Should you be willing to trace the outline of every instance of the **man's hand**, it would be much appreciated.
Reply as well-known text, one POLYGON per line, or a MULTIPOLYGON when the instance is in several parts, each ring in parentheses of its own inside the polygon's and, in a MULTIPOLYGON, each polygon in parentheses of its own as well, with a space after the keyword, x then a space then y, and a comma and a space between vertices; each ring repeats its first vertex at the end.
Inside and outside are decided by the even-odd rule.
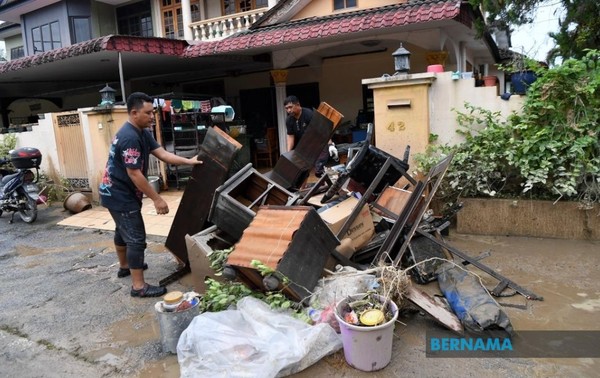
POLYGON ((189 162, 186 164, 191 165, 196 165, 203 164, 203 161, 201 160, 199 160, 199 155, 196 156, 188 159, 189 162))
POLYGON ((328 148, 329 154, 329 156, 333 158, 337 163, 338 160, 339 162, 338 151, 337 149, 333 143, 331 143, 328 148))
POLYGON ((166 203, 162 197, 158 196, 158 198, 157 199, 153 201, 157 214, 161 215, 164 214, 168 214, 169 210, 168 204, 166 203))

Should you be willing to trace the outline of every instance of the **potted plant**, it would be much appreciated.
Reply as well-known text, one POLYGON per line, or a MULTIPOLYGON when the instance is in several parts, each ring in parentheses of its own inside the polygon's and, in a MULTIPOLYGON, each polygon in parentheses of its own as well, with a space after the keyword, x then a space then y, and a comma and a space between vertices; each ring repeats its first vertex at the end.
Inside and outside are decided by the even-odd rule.
POLYGON ((522 95, 526 93, 529 87, 537 78, 536 70, 541 67, 541 63, 534 60, 523 54, 512 52, 512 58, 506 63, 499 65, 500 69, 510 73, 511 93, 522 95))

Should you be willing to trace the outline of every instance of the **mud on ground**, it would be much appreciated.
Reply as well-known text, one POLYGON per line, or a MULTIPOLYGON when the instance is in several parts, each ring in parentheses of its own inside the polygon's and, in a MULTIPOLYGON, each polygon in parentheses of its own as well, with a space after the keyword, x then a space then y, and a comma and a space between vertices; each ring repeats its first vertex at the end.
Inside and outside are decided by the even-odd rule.
MULTIPOLYGON (((157 299, 138 299, 129 297, 130 279, 116 277, 117 265, 110 232, 60 227, 55 224, 69 215, 60 207, 40 208, 38 220, 32 225, 24 224, 18 217, 9 225, 7 213, 0 217, 0 274, 3 278, 0 299, 0 377, 179 377, 179 368, 176 356, 161 352, 160 333, 153 307, 157 299)), ((516 330, 600 330, 600 242, 528 238, 459 235, 452 232, 448 239, 454 246, 474 256, 488 249, 492 254, 481 262, 526 288, 544 297, 544 301, 529 301, 519 295, 500 299, 516 330)), ((416 310, 401 315, 396 328, 392 361, 388 367, 376 373, 362 373, 348 366, 341 351, 322 360, 296 376, 377 377, 422 376, 432 377, 467 376, 507 377, 596 376, 600 367, 598 359, 473 359, 425 358, 425 334, 427 329, 439 326, 428 316, 416 310)), ((163 238, 150 237, 147 254, 148 270, 145 276, 150 283, 156 283, 176 270, 177 264, 163 244, 163 238)), ((190 276, 168 286, 170 290, 191 290, 190 276)), ((482 273, 485 284, 491 289, 498 282, 482 273)), ((430 293, 439 292, 435 282, 423 287, 430 293)))

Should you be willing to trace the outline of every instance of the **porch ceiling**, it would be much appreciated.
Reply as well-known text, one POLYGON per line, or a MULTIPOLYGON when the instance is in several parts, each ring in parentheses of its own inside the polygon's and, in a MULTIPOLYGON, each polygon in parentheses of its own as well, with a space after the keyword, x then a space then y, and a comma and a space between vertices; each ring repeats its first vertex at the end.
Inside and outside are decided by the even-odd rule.
POLYGON ((106 82, 117 89, 119 85, 119 54, 120 52, 124 79, 134 81, 146 80, 163 82, 177 82, 203 79, 209 77, 236 74, 249 70, 270 69, 270 60, 262 57, 233 55, 218 57, 206 57, 191 59, 182 59, 180 55, 187 43, 183 41, 154 38, 142 38, 118 36, 108 36, 68 47, 11 61, 0 65, 0 98, 51 97, 87 92, 94 88, 101 89, 106 82))

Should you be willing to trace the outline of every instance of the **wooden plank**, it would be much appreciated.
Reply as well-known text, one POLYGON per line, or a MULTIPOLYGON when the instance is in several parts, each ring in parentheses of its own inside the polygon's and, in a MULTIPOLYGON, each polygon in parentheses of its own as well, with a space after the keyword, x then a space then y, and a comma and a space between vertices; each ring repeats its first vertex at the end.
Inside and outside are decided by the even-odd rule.
POLYGON ((293 150, 288 151, 281 155, 272 171, 267 173, 266 176, 286 189, 299 189, 308 178, 309 174, 320 154, 326 147, 334 132, 336 127, 344 116, 326 103, 322 103, 314 114, 312 119, 297 146, 293 150))
POLYGON ((414 286, 410 285, 407 289, 406 295, 409 300, 423 310, 429 314, 437 321, 449 329, 459 333, 463 333, 464 329, 460 321, 455 314, 443 306, 437 303, 427 294, 414 286))
POLYGON ((230 167, 234 159, 236 151, 242 146, 218 128, 210 127, 199 153, 200 158, 204 163, 199 165, 195 165, 192 171, 192 176, 187 184, 167 238, 165 245, 183 264, 189 264, 185 239, 186 234, 193 235, 205 229, 215 190, 225 182, 230 167))
POLYGON ((317 109, 317 111, 327 118, 332 121, 333 125, 333 129, 335 129, 339 124, 344 117, 341 113, 325 102, 321 102, 321 103, 317 109))

